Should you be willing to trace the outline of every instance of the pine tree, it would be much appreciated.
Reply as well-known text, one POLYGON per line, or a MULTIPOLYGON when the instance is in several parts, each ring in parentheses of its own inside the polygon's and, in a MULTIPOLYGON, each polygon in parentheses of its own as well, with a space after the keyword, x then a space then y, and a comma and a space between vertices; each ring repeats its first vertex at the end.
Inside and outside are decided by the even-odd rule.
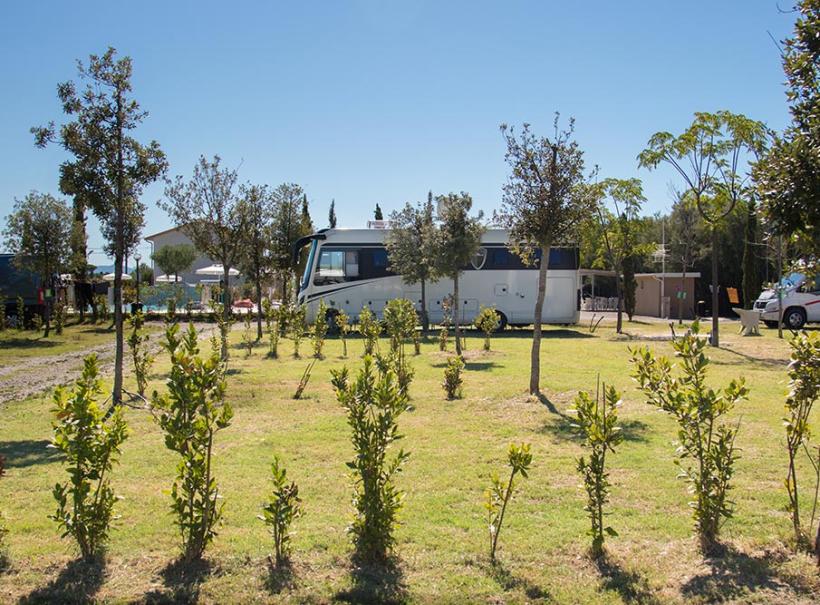
POLYGON ((377 220, 383 220, 383 213, 381 208, 379 204, 377 203, 375 208, 374 215, 374 219, 377 220))
POLYGON ((330 229, 336 228, 337 224, 337 219, 335 211, 335 199, 331 201, 328 219, 330 229))

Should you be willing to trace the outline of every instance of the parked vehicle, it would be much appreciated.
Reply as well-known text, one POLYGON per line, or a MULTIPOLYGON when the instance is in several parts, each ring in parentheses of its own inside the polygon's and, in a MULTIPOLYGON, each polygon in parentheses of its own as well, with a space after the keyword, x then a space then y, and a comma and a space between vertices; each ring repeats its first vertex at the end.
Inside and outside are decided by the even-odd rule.
POLYGON ((796 330, 801 328, 808 322, 820 322, 820 289, 815 278, 813 288, 804 274, 794 273, 782 279, 775 288, 764 290, 754 304, 754 309, 761 313, 761 318, 768 327, 777 328, 779 313, 778 289, 782 293, 783 325, 788 328, 796 330))
POLYGON ((28 319, 36 313, 42 314, 43 308, 40 286, 41 279, 32 272, 18 268, 13 262, 14 254, 0 254, 0 293, 6 298, 6 317, 13 318, 14 322, 18 321, 17 314, 17 298, 22 296, 25 307, 25 312, 28 319))
MULTIPOLYGON (((326 229, 297 241, 297 250, 310 244, 307 263, 298 294, 298 303, 307 305, 307 320, 313 322, 320 298, 325 301, 330 318, 342 308, 355 321, 364 305, 369 307, 379 318, 388 299, 409 298, 421 310, 421 284, 408 284, 389 270, 388 256, 384 243, 389 230, 385 229, 326 229)), ((538 275, 538 267, 527 267, 508 247, 508 231, 491 228, 484 234, 480 250, 463 272, 459 280, 460 324, 471 324, 482 306, 495 306, 502 326, 533 324, 538 275)), ((578 323, 580 311, 579 253, 577 247, 557 247, 551 249, 542 320, 547 323, 562 324, 578 323)), ((445 300, 452 292, 452 281, 447 278, 426 285, 427 309, 431 323, 441 323, 445 313, 445 300)))

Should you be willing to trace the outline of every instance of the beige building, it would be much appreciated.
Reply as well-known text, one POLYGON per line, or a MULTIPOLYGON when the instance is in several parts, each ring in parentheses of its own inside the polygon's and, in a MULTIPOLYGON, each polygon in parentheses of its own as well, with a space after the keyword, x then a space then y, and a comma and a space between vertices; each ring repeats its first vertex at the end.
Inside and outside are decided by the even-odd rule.
POLYGON ((696 304, 695 297, 695 287, 696 279, 700 278, 700 272, 686 273, 685 280, 682 273, 640 273, 635 276, 637 281, 635 314, 640 315, 660 317, 678 318, 680 313, 684 319, 693 319, 695 315, 696 304))
MULTIPOLYGON (((145 237, 145 240, 152 244, 152 253, 159 251, 163 246, 186 244, 193 245, 193 243, 177 226, 145 237)), ((215 261, 204 255, 199 254, 189 269, 185 272, 178 275, 183 283, 194 285, 205 280, 218 281, 219 277, 204 277, 196 274, 195 270, 215 264, 215 261)), ((159 276, 163 273, 159 267, 155 267, 152 259, 152 267, 155 278, 159 276)))

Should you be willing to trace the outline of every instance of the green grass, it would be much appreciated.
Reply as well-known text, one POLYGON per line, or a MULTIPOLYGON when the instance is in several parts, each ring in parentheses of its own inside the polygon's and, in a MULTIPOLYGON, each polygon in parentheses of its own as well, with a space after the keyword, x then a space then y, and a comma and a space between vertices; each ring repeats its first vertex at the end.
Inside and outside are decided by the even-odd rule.
POLYGON ((48 338, 43 337, 42 331, 36 332, 32 330, 19 331, 15 329, 7 329, 0 332, 0 365, 13 364, 27 358, 64 354, 84 350, 91 347, 113 343, 114 335, 113 328, 109 329, 110 322, 94 324, 88 323, 81 324, 70 322, 64 328, 63 335, 57 335, 53 328, 48 338))
MULTIPOLYGON (((351 487, 345 464, 352 454, 346 421, 330 387, 330 369, 346 364, 356 370, 362 342, 349 341, 350 358, 340 359, 341 343, 330 340, 301 401, 291 399, 312 347, 304 340, 301 361, 290 358, 291 341, 282 341, 279 360, 266 359, 262 343, 249 360, 240 349, 241 325, 234 330, 228 395, 236 411, 233 425, 218 436, 215 473, 226 502, 224 524, 203 567, 181 568, 172 564, 179 551, 166 491, 173 481, 175 460, 148 412, 128 409, 130 434, 114 479, 115 490, 123 496, 105 567, 76 564, 73 544, 59 539, 49 515, 54 508, 50 487, 65 474, 52 450, 45 448, 50 435, 50 399, 46 396, 5 405, 0 423, 0 453, 8 458, 9 474, 0 481, 0 500, 10 532, 8 539, 9 567, 0 578, 0 601, 24 598, 37 601, 95 598, 102 601, 305 602, 404 600, 411 602, 659 602, 818 602, 820 582, 809 556, 790 554, 783 482, 785 470, 781 420, 788 346, 767 330, 762 338, 741 338, 724 330, 722 350, 713 351, 712 384, 719 385, 743 375, 751 388, 750 400, 738 406, 740 459, 735 480, 736 515, 724 525, 725 553, 705 561, 697 552, 684 482, 677 479, 673 462, 675 423, 643 402, 630 379, 627 347, 640 343, 617 338, 607 324, 592 335, 583 327, 547 330, 542 347, 544 401, 527 398, 530 333, 514 332, 493 339, 493 352, 480 353, 481 335, 471 332, 463 399, 446 402, 441 385, 446 357, 432 340, 412 362, 417 374, 411 388, 414 410, 401 417, 402 445, 412 456, 397 481, 407 494, 397 534, 397 568, 381 571, 352 569, 350 562, 351 487), (598 375, 623 391, 622 421, 627 439, 610 460, 613 491, 609 522, 621 535, 607 542, 608 558, 597 564, 588 558, 587 520, 575 460, 582 450, 564 413, 578 389, 593 389, 598 375), (269 464, 276 453, 300 487, 306 514, 294 524, 293 565, 290 575, 269 573, 267 558, 273 547, 263 523, 256 518, 268 488, 269 464), (499 567, 488 566, 486 521, 482 501, 491 470, 503 471, 506 448, 511 441, 533 443, 534 467, 511 503, 499 543, 499 567)), ((626 325, 631 334, 668 332, 664 325, 626 325)), ((162 389, 167 360, 162 354, 150 388, 162 389)), ((647 343, 661 353, 671 352, 668 342, 647 343)))

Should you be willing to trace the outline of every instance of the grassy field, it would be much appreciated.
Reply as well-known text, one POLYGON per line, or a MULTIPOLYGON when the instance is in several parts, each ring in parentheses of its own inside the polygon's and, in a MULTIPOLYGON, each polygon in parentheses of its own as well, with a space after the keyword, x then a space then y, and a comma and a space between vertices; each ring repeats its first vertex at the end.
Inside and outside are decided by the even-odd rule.
POLYGON ((91 347, 113 343, 114 337, 114 330, 109 328, 111 322, 94 324, 88 323, 80 324, 70 321, 65 327, 62 335, 56 335, 53 328, 49 337, 44 339, 41 332, 36 332, 32 330, 19 331, 15 329, 8 329, 0 332, 0 367, 7 364, 16 363, 27 358, 54 355, 61 355, 86 349, 91 347))
MULTIPOLYGON (((7 518, 9 563, 0 576, 0 602, 110 601, 115 602, 373 602, 604 603, 749 602, 816 603, 820 597, 820 580, 809 556, 791 554, 784 492, 785 460, 781 427, 788 346, 767 329, 761 338, 741 338, 725 330, 721 350, 713 352, 712 383, 717 386, 743 375, 751 388, 750 399, 738 407, 740 459, 735 482, 736 515, 723 527, 723 554, 706 560, 697 552, 685 487, 673 464, 675 425, 669 418, 645 404, 630 380, 627 347, 642 343, 616 336, 606 324, 593 335, 584 327, 548 329, 542 348, 544 400, 527 398, 529 332, 509 332, 493 340, 493 352, 481 353, 479 334, 469 334, 464 400, 445 401, 440 384, 446 359, 432 340, 412 362, 417 374, 411 389, 414 409, 399 420, 411 458, 397 480, 407 495, 397 535, 397 567, 387 570, 354 569, 350 562, 351 484, 344 464, 352 455, 346 422, 329 384, 330 368, 359 366, 360 340, 349 342, 350 358, 340 359, 341 343, 330 340, 302 401, 290 398, 308 359, 292 360, 290 341, 283 341, 280 360, 265 359, 262 344, 249 360, 239 348, 240 327, 234 331, 228 394, 236 412, 232 426, 218 435, 215 473, 226 501, 225 522, 204 564, 191 568, 173 564, 179 548, 168 505, 175 461, 148 411, 128 409, 131 432, 113 483, 122 500, 105 565, 78 564, 72 543, 59 540, 54 523, 46 517, 55 509, 50 487, 65 474, 50 448, 50 396, 5 404, 0 419, 0 453, 8 458, 8 475, 0 481, 0 507, 7 518), (582 450, 565 413, 578 389, 594 389, 597 374, 623 391, 622 424, 627 439, 610 461, 613 490, 610 522, 621 535, 607 543, 608 557, 596 563, 587 556, 587 520, 575 460, 582 450), (273 544, 257 516, 268 487, 270 461, 278 454, 301 489, 306 515, 294 523, 293 564, 290 574, 271 573, 267 560, 273 544), (489 566, 483 497, 491 470, 502 471, 507 445, 511 442, 532 442, 534 468, 511 504, 500 541, 498 566, 489 566)), ((626 324, 635 337, 669 332, 664 325, 626 324)), ((155 368, 152 387, 162 389, 167 363, 164 354, 155 368)), ((660 353, 671 352, 668 342, 646 342, 660 353)), ((310 342, 302 343, 303 356, 310 353, 310 342)))

